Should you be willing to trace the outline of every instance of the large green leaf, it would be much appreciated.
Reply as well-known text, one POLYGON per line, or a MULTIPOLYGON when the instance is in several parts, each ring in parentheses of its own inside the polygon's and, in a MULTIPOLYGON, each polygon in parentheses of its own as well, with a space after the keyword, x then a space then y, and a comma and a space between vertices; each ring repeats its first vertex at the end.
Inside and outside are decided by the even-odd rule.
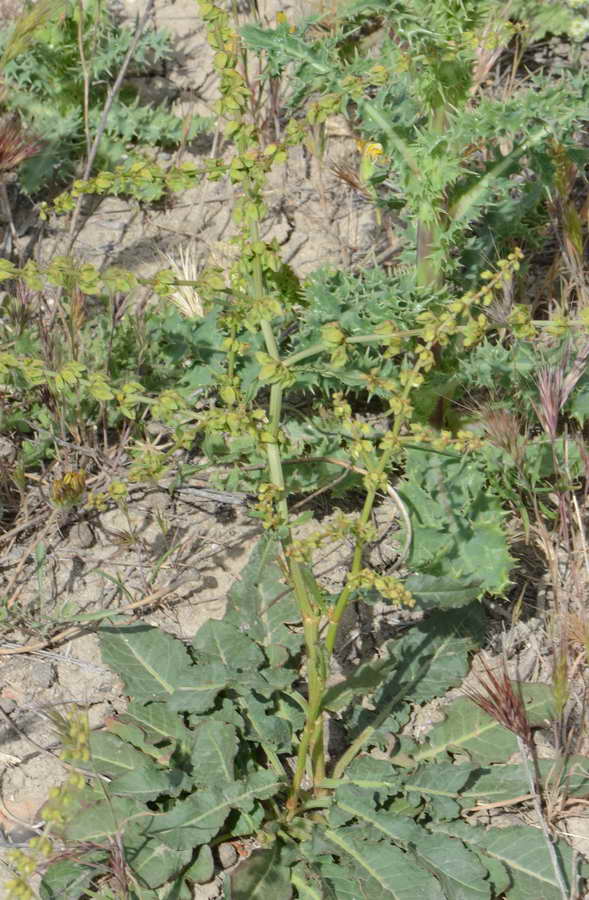
POLYGON ((416 603, 417 607, 424 610, 433 609, 446 609, 463 607, 481 595, 481 581, 475 578, 470 580, 465 578, 428 575, 413 575, 406 579, 405 586, 410 592, 416 603))
POLYGON ((391 766, 388 760, 375 758, 369 755, 357 757, 346 769, 345 773, 338 783, 332 786, 338 787, 345 784, 351 784, 363 788, 382 791, 386 794, 395 794, 402 784, 402 778, 396 767, 391 766))
POLYGON ((159 750, 146 740, 145 732, 136 725, 124 722, 117 718, 109 722, 108 728, 110 733, 117 736, 123 741, 150 757, 159 761, 161 754, 159 750))
MULTIPOLYGON (((408 450, 406 461, 406 476, 397 489, 409 509, 413 530, 413 537, 408 566, 418 572, 441 579, 442 592, 452 579, 469 588, 466 593, 478 582, 480 595, 486 591, 498 593, 506 588, 512 562, 502 524, 505 515, 499 499, 488 485, 481 463, 472 457, 434 451, 427 447, 408 450)), ((460 602, 464 602, 459 593, 456 598, 460 602)))
POLYGON ((223 620, 208 620, 199 629, 192 643, 200 663, 220 663, 235 671, 258 669, 265 661, 264 655, 256 643, 227 621, 223 620))
POLYGON ((386 650, 390 655, 382 661, 362 665, 345 680, 327 691, 326 701, 332 709, 340 709, 344 700, 355 694, 365 695, 370 692, 370 686, 381 679, 382 683, 374 693, 373 710, 354 705, 345 719, 354 736, 366 729, 367 742, 377 743, 389 730, 398 731, 401 723, 395 719, 403 711, 405 702, 425 702, 460 684, 468 670, 470 651, 479 644, 483 631, 484 614, 479 603, 465 609, 436 612, 413 628, 401 638, 387 643, 386 650))
MULTIPOLYGON (((306 860, 296 863, 291 869, 291 881, 297 891, 297 896, 302 900, 336 900, 336 895, 334 889, 323 877, 315 861, 311 864, 306 860)), ((309 845, 303 845, 303 854, 308 849, 309 845)), ((310 856, 314 857, 312 851, 310 856)))
MULTIPOLYGON (((441 884, 447 900, 488 900, 492 893, 487 877, 487 871, 481 864, 477 857, 460 842, 441 835, 431 835, 421 826, 410 819, 399 816, 396 812, 375 807, 374 790, 361 789, 351 785, 344 785, 337 790, 335 797, 336 807, 348 820, 352 819, 376 831, 416 856, 427 870, 437 877, 441 884)), ((428 769, 440 769, 439 789, 444 790, 444 776, 448 776, 450 767, 430 765, 428 769)), ((462 772, 462 777, 454 780, 452 787, 457 791, 468 778, 468 774, 462 772)), ((338 817, 330 810, 330 823, 337 823, 338 817)))
POLYGON ((491 885, 488 879, 488 872, 477 856, 461 842, 442 834, 425 834, 420 837, 412 851, 426 868, 436 876, 442 886, 446 900, 488 900, 491 896, 491 885))
MULTIPOLYGON (((434 726, 428 734, 425 746, 415 750, 413 757, 416 762, 446 758, 446 753, 466 752, 471 759, 483 765, 494 762, 503 762, 519 749, 515 735, 482 710, 467 698, 459 698, 443 709, 446 715, 445 721, 434 726)), ((550 716, 553 705, 553 698, 551 686, 543 684, 524 684, 520 686, 529 721, 537 723, 550 716)))
POLYGON ((117 736, 104 731, 91 732, 90 739, 90 760, 86 762, 76 761, 76 764, 83 768, 114 778, 134 771, 144 765, 148 759, 143 753, 131 746, 117 736))
POLYGON ((219 791, 213 788, 197 790, 185 799, 180 801, 168 812, 158 816, 149 830, 148 835, 177 851, 187 850, 209 842, 216 835, 223 824, 231 808, 219 791))
POLYGON ((388 810, 377 808, 375 792, 370 789, 360 788, 355 785, 342 785, 335 793, 335 804, 329 811, 329 822, 331 826, 338 827, 356 820, 366 826, 371 826, 378 833, 377 838, 385 837, 405 849, 419 838, 422 833, 422 828, 411 819, 407 817, 400 816, 388 810))
MULTIPOLYGON (((483 863, 488 859, 506 868, 510 877, 509 900, 562 900, 562 896, 553 868, 542 831, 538 828, 522 824, 515 827, 485 829, 468 825, 462 822, 452 822, 432 826, 433 831, 458 838, 465 844, 478 852, 483 863)), ((558 841, 556 848, 567 883, 572 870, 573 854, 570 846, 563 841, 558 841)), ((587 875, 587 866, 583 865, 583 873, 587 875)))
POLYGON ((104 872, 108 871, 109 855, 99 851, 84 855, 83 861, 68 859, 58 860, 51 865, 43 876, 40 886, 39 893, 41 900, 64 900, 64 898, 84 896, 86 890, 103 866, 104 872))
POLYGON ((193 666, 182 683, 167 700, 167 706, 172 712, 184 711, 198 714, 207 711, 213 704, 218 694, 227 686, 230 679, 230 674, 225 666, 218 663, 193 666))
POLYGON ((157 840, 145 836, 140 821, 126 829, 123 841, 126 862, 130 867, 142 886, 146 886, 152 889, 159 887, 172 878, 188 864, 192 856, 192 850, 176 851, 157 840))
POLYGON ((268 900, 272 897, 282 900, 289 900, 292 896, 292 888, 289 868, 281 862, 281 844, 276 840, 272 848, 254 850, 248 859, 241 863, 231 875, 230 879, 232 900, 268 900))
POLYGON ((120 717, 123 722, 133 723, 143 730, 147 739, 153 742, 160 742, 164 741, 174 743, 178 741, 185 743, 192 738, 190 733, 183 723, 180 716, 169 709, 165 703, 159 702, 144 703, 140 701, 132 700, 127 707, 126 711, 120 717))
POLYGON ((102 627, 99 631, 102 659, 119 674, 123 681, 129 695, 136 699, 154 699, 172 694, 179 685, 188 681, 191 667, 190 660, 182 642, 158 628, 142 625, 118 627, 102 627))
MULTIPOLYGON (((211 848, 207 845, 203 845, 196 851, 196 856, 190 867, 185 873, 185 877, 198 883, 206 883, 212 880, 214 876, 215 864, 211 848)), ((194 893, 191 892, 191 898, 194 893)))
POLYGON ((324 835, 326 842, 340 859, 339 865, 328 864, 322 867, 322 872, 334 886, 337 898, 349 900, 416 900, 444 900, 444 896, 437 880, 426 870, 417 865, 414 858, 386 841, 370 841, 362 839, 362 831, 352 826, 335 829, 327 828, 324 835))
POLYGON ((144 803, 131 798, 112 796, 108 800, 102 799, 85 809, 81 809, 67 824, 65 830, 66 839, 73 841, 90 841, 98 843, 115 835, 123 834, 130 823, 139 817, 146 828, 153 817, 149 815, 144 803))
POLYGON ((263 646, 271 666, 276 667, 284 665, 292 655, 297 652, 301 644, 301 638, 288 624, 299 622, 300 616, 292 593, 285 584, 283 575, 276 561, 279 553, 279 543, 268 534, 262 537, 254 549, 240 581, 230 589, 225 621, 239 629, 250 638, 263 646))
POLYGON ((185 773, 180 770, 167 767, 162 768, 150 759, 146 759, 141 767, 118 777, 109 784, 109 791, 112 795, 129 796, 146 801, 155 799, 161 794, 167 794, 176 795, 181 791, 189 788, 191 783, 185 773))
MULTIPOLYGON (((482 804, 509 802, 520 797, 528 797, 530 788, 528 777, 521 764, 505 765, 497 764, 483 769, 478 768, 478 774, 474 774, 467 789, 460 792, 459 800, 463 806, 472 807, 482 804)), ((567 759, 562 770, 555 759, 538 759, 536 765, 541 783, 546 791, 557 789, 564 791, 568 797, 585 797, 589 791, 589 776, 586 769, 587 763, 586 757, 574 756, 567 759)))
POLYGON ((245 728, 245 738, 259 742, 262 747, 270 747, 279 753, 287 753, 292 751, 292 730, 290 722, 276 713, 274 698, 269 701, 258 700, 254 694, 250 694, 242 703, 245 728))
POLYGON ((472 782, 479 770, 477 765, 454 765, 449 762, 441 761, 436 763, 428 763, 406 777, 403 783, 403 790, 407 795, 418 794, 426 801, 430 813, 435 819, 444 818, 452 818, 460 814, 459 802, 465 785, 472 782))
POLYGON ((247 811, 253 810, 256 799, 266 799, 277 793, 283 786, 283 781, 278 779, 273 773, 261 769, 244 782, 236 782, 228 785, 199 790, 177 803, 172 810, 157 817, 151 826, 149 833, 174 849, 181 850, 207 843, 214 837, 232 809, 247 811))

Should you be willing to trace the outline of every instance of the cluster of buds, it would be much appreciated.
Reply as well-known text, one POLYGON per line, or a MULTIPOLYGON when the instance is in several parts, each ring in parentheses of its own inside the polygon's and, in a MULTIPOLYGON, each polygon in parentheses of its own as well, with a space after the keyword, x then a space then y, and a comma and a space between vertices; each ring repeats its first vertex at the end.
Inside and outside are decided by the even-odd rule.
POLYGON ((410 434, 406 437, 401 439, 401 442, 412 442, 431 445, 432 449, 439 451, 450 450, 461 454, 481 449, 483 443, 481 438, 473 432, 466 430, 461 430, 454 434, 446 430, 438 431, 418 423, 412 423, 410 427, 410 434))
MULTIPOLYGON (((4 887, 10 900, 30 900, 37 895, 30 886, 30 879, 37 872, 43 870, 47 861, 55 852, 54 844, 48 833, 31 838, 27 850, 15 850, 6 855, 14 873, 14 877, 4 883, 4 887)), ((88 762, 90 758, 89 741, 89 725, 87 715, 74 707, 64 716, 54 714, 53 719, 59 730, 63 747, 59 757, 65 761, 88 762)), ((60 787, 50 788, 48 800, 43 808, 42 814, 46 825, 61 829, 67 821, 76 796, 85 786, 85 776, 73 769, 60 787)))
POLYGON ((207 432, 214 434, 222 433, 229 437, 248 436, 257 440, 261 440, 268 421, 267 415, 262 408, 250 411, 240 404, 225 408, 214 407, 204 412, 201 418, 201 424, 207 432))
POLYGON ((89 492, 86 500, 85 509, 101 512, 105 511, 108 507, 109 501, 113 501, 120 509, 125 509, 128 497, 128 487, 124 482, 114 481, 109 485, 107 492, 89 492))
POLYGON ((283 498, 284 492, 279 486, 271 483, 262 483, 258 489, 258 500, 254 507, 258 517, 262 520, 263 527, 268 530, 280 528, 284 524, 283 518, 279 513, 277 507, 278 502, 283 498))
POLYGON ((410 607, 414 606, 415 601, 411 594, 404 586, 401 581, 393 576, 379 574, 368 568, 364 568, 358 572, 348 576, 348 585, 354 590, 358 590, 362 589, 367 590, 374 589, 384 598, 390 602, 399 605, 410 607))
POLYGON ((54 481, 51 488, 51 499, 56 506, 63 509, 68 509, 80 504, 83 500, 86 488, 86 470, 70 471, 54 481))
POLYGON ((334 368, 340 368, 344 366, 348 358, 348 351, 346 345, 346 335, 337 322, 332 322, 325 325, 321 328, 321 339, 331 354, 330 363, 334 368))
POLYGON ((377 536, 375 527, 371 523, 363 524, 360 519, 351 519, 340 512, 324 527, 315 531, 310 535, 304 538, 299 538, 295 540, 286 548, 285 552, 288 557, 300 562, 311 562, 313 554, 323 544, 327 541, 334 541, 352 538, 363 543, 375 542, 377 536))
POLYGON ((260 351, 256 353, 256 359, 260 366, 259 378, 263 382, 269 384, 278 384, 285 389, 292 386, 296 380, 296 375, 284 362, 279 359, 274 358, 264 352, 260 351))

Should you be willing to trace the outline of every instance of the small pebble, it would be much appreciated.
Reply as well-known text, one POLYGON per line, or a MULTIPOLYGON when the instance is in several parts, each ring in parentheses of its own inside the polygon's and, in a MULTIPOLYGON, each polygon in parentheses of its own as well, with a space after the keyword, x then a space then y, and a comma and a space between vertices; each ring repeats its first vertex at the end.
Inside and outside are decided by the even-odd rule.
POLYGON ((238 853, 233 844, 228 842, 218 845, 218 854, 220 865, 225 869, 229 868, 235 864, 238 857, 238 853))
POLYGON ((5 463, 9 464, 13 463, 16 458, 17 453, 17 449, 14 443, 5 437, 1 436, 0 439, 0 459, 5 463))
POLYGON ((82 521, 75 524, 72 529, 70 537, 73 543, 82 549, 89 549, 95 544, 95 538, 93 530, 87 522, 82 521))
POLYGON ((10 829, 7 834, 7 846, 10 846, 10 844, 19 846, 27 844, 33 838, 38 836, 38 832, 35 828, 30 828, 20 825, 12 829, 10 829))
POLYGON ((30 676, 31 680, 38 686, 44 688, 48 688, 54 683, 56 676, 55 666, 51 663, 43 660, 38 660, 33 663, 31 667, 30 676))

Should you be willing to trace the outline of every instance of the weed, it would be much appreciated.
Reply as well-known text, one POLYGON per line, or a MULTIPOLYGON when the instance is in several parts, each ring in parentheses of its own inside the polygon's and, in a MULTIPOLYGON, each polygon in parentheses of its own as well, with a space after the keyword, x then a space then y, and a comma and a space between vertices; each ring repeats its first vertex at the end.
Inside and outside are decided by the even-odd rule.
MULTIPOLYGON (((4 380, 30 404, 38 431, 42 414, 31 399, 40 388, 50 400, 58 427, 47 425, 52 445, 84 431, 99 409, 104 435, 127 422, 132 480, 159 480, 176 451, 198 446, 224 486, 256 492, 252 514, 265 529, 220 621, 206 621, 189 645, 155 627, 100 625, 102 657, 122 678, 130 705, 106 729, 90 734, 81 715, 60 723, 72 772, 46 808, 46 842, 14 857, 13 896, 28 896, 30 874, 41 874, 41 896, 189 897, 194 884, 212 879, 218 846, 247 838, 254 850, 224 880, 225 896, 243 900, 271 890, 276 897, 536 898, 577 897, 588 868, 555 833, 545 806, 552 772, 534 756, 534 730, 553 718, 565 734, 567 653, 571 620, 563 618, 552 684, 517 684, 487 667, 478 685, 444 706, 444 718, 418 743, 408 728, 414 708, 460 686, 485 635, 484 595, 504 596, 513 566, 503 522, 510 504, 542 539, 557 587, 556 534, 578 549, 571 525, 576 483, 587 474, 586 458, 571 424, 586 420, 587 313, 580 270, 579 223, 567 165, 576 156, 575 133, 584 112, 585 74, 538 77, 527 88, 511 84, 507 99, 479 95, 491 48, 504 46, 526 27, 534 34, 544 27, 539 4, 518 4, 522 30, 492 3, 447 0, 360 4, 321 31, 280 19, 272 32, 250 24, 241 30, 247 44, 263 54, 270 107, 275 111, 278 77, 291 65, 290 120, 271 144, 261 123, 259 90, 252 98, 246 52, 225 10, 206 0, 199 3, 219 78, 218 111, 234 150, 230 159, 167 169, 134 161, 77 183, 53 205, 57 213, 71 211, 83 194, 127 193, 140 199, 224 176, 237 186, 235 256, 226 270, 164 271, 142 281, 175 308, 145 311, 139 327, 123 314, 107 348, 90 359, 84 333, 87 298, 130 292, 138 282, 130 274, 54 258, 45 270, 2 262, 1 275, 38 291, 48 281, 62 290, 60 333, 49 360, 11 350, 0 357, 4 380), (358 182, 384 218, 394 206, 405 228, 404 270, 355 276, 323 271, 301 284, 279 257, 277 244, 261 240, 267 174, 310 134, 320 151, 327 117, 339 108, 378 154, 362 152, 358 182), (521 237, 533 248, 547 211, 563 223, 570 290, 563 301, 534 318, 531 306, 512 302, 522 278, 521 237), (356 602, 383 602, 422 614, 366 660, 335 681, 337 642, 347 609, 356 602), (302 537, 292 494, 320 492, 337 478, 339 490, 363 487, 362 508, 302 537), (366 566, 366 551, 375 538, 371 512, 385 491, 399 510, 401 547, 396 565, 382 573, 366 566), (334 537, 353 542, 352 561, 340 590, 330 594, 313 573, 313 553, 334 537), (534 823, 489 830, 467 812, 514 801, 533 804, 534 823), (474 392, 480 423, 459 420, 467 391, 474 392), (377 62, 357 40, 383 29, 377 62), (543 190, 515 179, 536 170, 543 190), (341 747, 330 744, 329 724, 342 733, 341 747), (145 419, 163 427, 156 437, 145 434, 145 419), (520 230, 512 222, 522 209, 531 214, 520 230), (194 408, 196 390, 209 400, 194 408)), ((569 797, 582 796, 588 784, 568 749, 558 759, 569 797)), ((55 483, 54 501, 80 503, 86 477, 72 472, 55 483)), ((106 496, 93 495, 87 503, 98 508, 106 496)), ((124 504, 125 485, 111 493, 124 504)))

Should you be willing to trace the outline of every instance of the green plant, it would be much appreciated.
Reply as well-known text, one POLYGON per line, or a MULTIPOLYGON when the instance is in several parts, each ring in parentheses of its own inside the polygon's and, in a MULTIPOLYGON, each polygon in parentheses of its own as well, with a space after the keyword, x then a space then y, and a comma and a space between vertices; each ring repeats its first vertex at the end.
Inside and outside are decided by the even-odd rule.
MULTIPOLYGON (((160 352, 174 363, 191 355, 178 389, 156 395, 137 380, 114 387, 111 371, 97 373, 75 358, 56 371, 15 354, 3 360, 7 376, 49 383, 55 394, 82 390, 130 420, 139 406, 164 419, 173 438, 163 454, 139 444, 138 476, 157 477, 172 451, 196 439, 225 483, 256 487, 258 498, 253 513, 266 529, 239 584, 230 592, 225 618, 205 623, 189 646, 153 627, 112 625, 99 629, 104 660, 122 676, 131 703, 104 731, 88 735, 84 722, 59 722, 72 774, 46 807, 47 842, 15 855, 13 892, 27 897, 27 878, 35 867, 42 873, 41 896, 190 897, 191 883, 211 879, 218 845, 228 840, 255 842, 250 857, 225 878, 225 895, 236 900, 272 892, 276 897, 357 898, 560 898, 577 894, 586 869, 555 834, 542 800, 554 776, 549 765, 535 759, 533 729, 563 707, 562 675, 552 686, 513 683, 504 672, 446 705, 444 717, 420 744, 407 733, 414 708, 460 686, 484 634, 483 594, 501 594, 507 586, 511 561, 502 525, 501 495, 489 482, 483 439, 471 431, 428 427, 437 400, 457 379, 457 364, 474 352, 493 359, 537 333, 530 311, 516 307, 499 323, 487 315, 499 293, 516 279, 523 254, 514 247, 490 269, 478 272, 477 289, 456 289, 461 277, 451 252, 493 198, 507 195, 510 181, 499 179, 526 154, 535 160, 553 123, 562 139, 581 113, 559 110, 559 91, 529 94, 520 106, 470 107, 476 29, 484 28, 493 5, 451 2, 398 4, 398 40, 386 45, 380 70, 345 50, 339 34, 310 46, 284 22, 272 36, 248 29, 247 38, 268 50, 269 74, 276 75, 287 58, 302 58, 301 92, 316 73, 313 125, 340 102, 342 83, 366 122, 376 123, 396 169, 408 232, 416 225, 415 272, 393 282, 390 295, 371 284, 364 309, 339 309, 320 275, 301 287, 280 260, 277 245, 260 240, 266 174, 305 133, 293 120, 280 141, 268 145, 248 115, 248 93, 239 41, 225 11, 204 0, 201 5, 220 78, 219 108, 236 149, 231 161, 202 166, 209 178, 227 176, 242 189, 235 211, 237 258, 227 271, 205 270, 196 284, 165 271, 149 281, 158 294, 172 298, 180 287, 196 286, 201 305, 148 321, 160 352), (377 655, 335 679, 342 620, 352 603, 377 601, 413 607, 425 615, 380 648, 377 655), (309 518, 291 514, 291 494, 325 487, 343 469, 365 494, 361 509, 302 538, 298 527, 309 518), (404 525, 397 565, 387 572, 368 568, 364 555, 375 535, 371 517, 379 492, 392 496, 404 525), (543 831, 527 825, 497 831, 464 819, 481 805, 523 797, 531 801, 543 831), (353 541, 353 557, 341 589, 331 595, 314 574, 313 553, 332 537, 353 541), (500 160, 491 139, 498 120, 504 129, 517 112, 515 133, 533 122, 532 138, 500 160), (466 171, 467 149, 478 109, 491 162, 482 157, 473 177, 466 171), (298 412, 296 398, 338 387, 318 410, 298 412), (198 413, 189 407, 188 390, 211 389, 217 401, 198 413), (391 104, 397 90, 401 96, 398 127, 391 104), (366 85, 382 89, 376 100, 362 94, 366 85), (399 85, 385 78, 401 62, 399 85), (507 762, 519 748, 524 766, 507 762), (366 415, 367 401, 375 402, 376 416, 366 415)), ((75 194, 179 187, 198 173, 128 165, 73 186, 75 194)), ((97 295, 110 276, 60 260, 45 274, 64 288, 97 295)), ((565 758, 556 787, 574 797, 586 790, 586 778, 565 758)), ((587 317, 581 309, 563 323, 554 315, 543 328, 587 333, 587 317)), ((344 295, 356 297, 353 279, 329 275, 344 295)), ((7 277, 33 275, 7 266, 7 277)), ((57 207, 66 211, 74 197, 63 196, 57 207)))
MULTIPOLYGON (((0 29, 0 53, 4 52, 2 70, 5 108, 18 114, 35 133, 44 136, 43 146, 35 156, 20 167, 19 176, 23 189, 34 195, 50 184, 62 184, 70 180, 81 160, 89 154, 91 142, 97 132, 109 89, 133 40, 133 29, 117 25, 112 13, 101 2, 79 3, 67 0, 60 16, 47 14, 46 20, 38 22, 25 47, 19 44, 19 22, 0 29)), ((173 148, 206 129, 210 122, 199 117, 184 121, 161 106, 155 108, 141 101, 131 81, 126 81, 109 111, 96 162, 100 168, 112 167, 127 155, 148 147, 173 148)), ((170 56, 169 37, 163 31, 145 30, 133 53, 132 75, 139 76, 170 56)))
MULTIPOLYGON (((533 827, 488 830, 464 821, 461 812, 529 793, 528 777, 518 764, 506 763, 517 748, 517 732, 542 722, 552 706, 550 687, 525 684, 514 690, 508 680, 497 699, 503 720, 459 697, 445 708, 445 716, 421 745, 399 734, 416 702, 426 702, 461 681, 468 667, 468 652, 478 645, 485 625, 480 605, 467 602, 460 610, 438 610, 403 637, 389 642, 378 660, 363 665, 324 692, 321 709, 344 728, 349 748, 314 785, 311 759, 295 806, 287 800, 292 775, 287 760, 294 755, 309 712, 309 699, 299 688, 303 635, 291 625, 300 615, 292 590, 285 586, 279 543, 269 534, 258 545, 240 583, 230 593, 225 619, 204 624, 189 647, 159 630, 144 625, 102 628, 100 634, 103 657, 122 677, 133 702, 105 731, 88 734, 83 722, 69 726, 80 737, 74 749, 65 732, 66 761, 90 781, 73 774, 45 807, 45 819, 51 826, 43 847, 36 847, 32 860, 44 870, 40 897, 79 896, 94 884, 101 896, 154 897, 161 896, 190 897, 190 884, 212 878, 215 848, 223 841, 256 838, 257 848, 226 880, 226 896, 246 899, 266 886, 278 896, 343 897, 491 897, 508 889, 515 897, 561 897, 542 839, 533 827), (521 690, 519 721, 508 704, 516 703, 521 690), (125 892, 121 888, 119 860, 123 860, 125 892)), ((570 796, 586 791, 586 776, 576 773, 574 759, 561 776, 570 796)), ((561 840, 556 847, 567 878, 571 872, 571 853, 561 840)), ((540 785, 552 778, 550 761, 540 762, 540 785)), ((31 857, 17 852, 15 861, 23 874, 31 857)), ((487 698, 483 681, 476 698, 487 698)), ((445 602, 458 599, 448 591, 445 602)))

